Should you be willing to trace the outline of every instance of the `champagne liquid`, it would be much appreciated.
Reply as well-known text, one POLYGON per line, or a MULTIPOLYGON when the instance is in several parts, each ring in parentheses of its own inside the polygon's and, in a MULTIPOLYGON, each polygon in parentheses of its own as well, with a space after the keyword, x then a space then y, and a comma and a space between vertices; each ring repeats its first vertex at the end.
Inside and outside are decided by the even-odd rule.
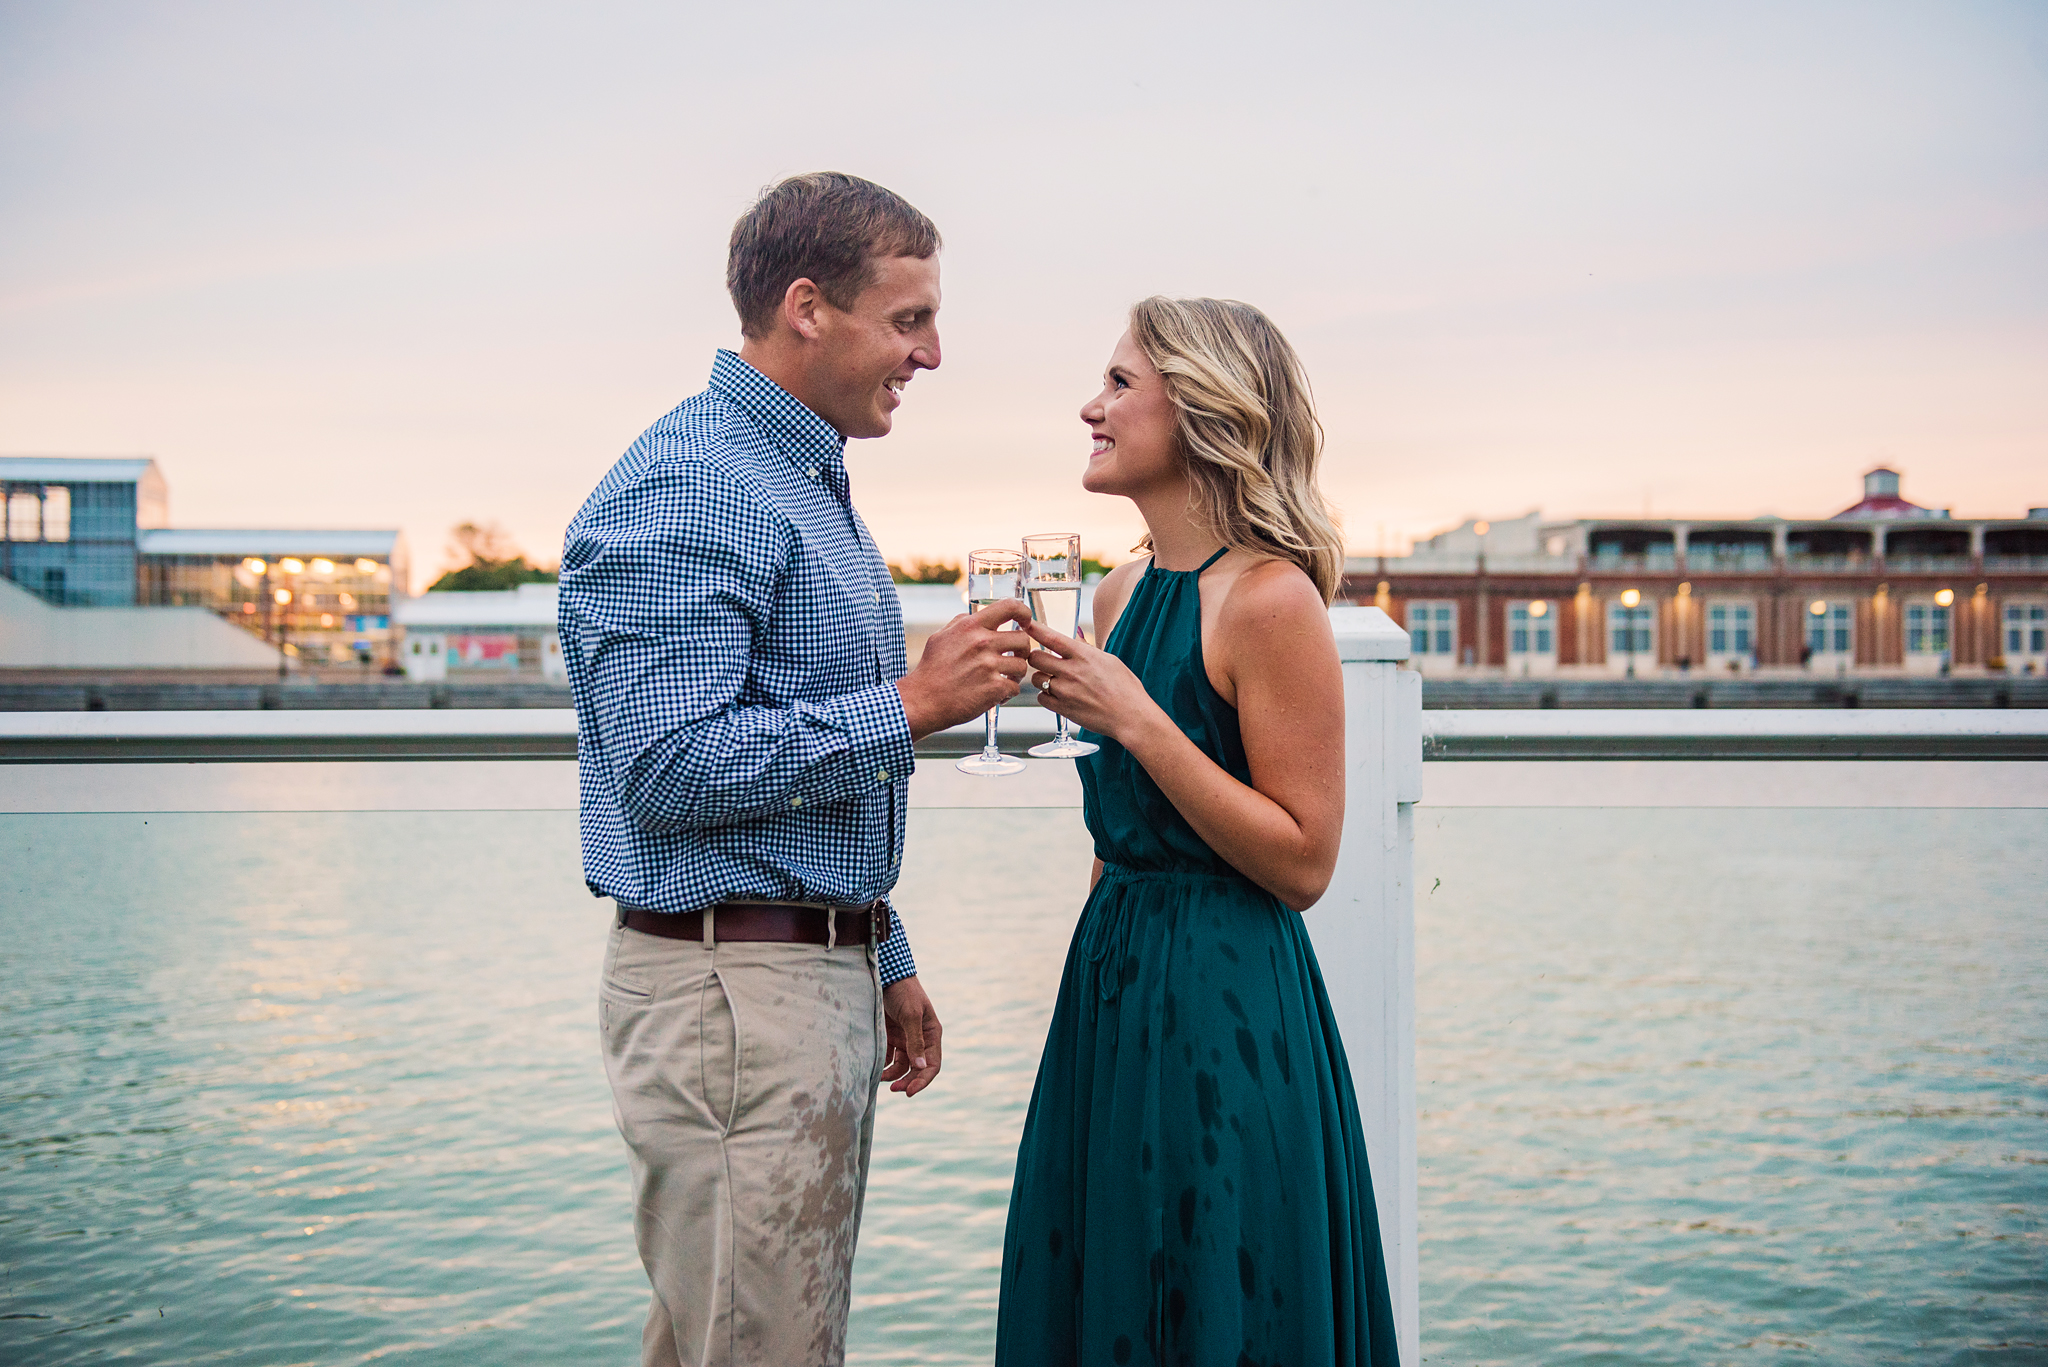
POLYGON ((1077 635, 1080 602, 1080 586, 1072 581, 1031 581, 1025 587, 1034 621, 1068 637, 1077 635))

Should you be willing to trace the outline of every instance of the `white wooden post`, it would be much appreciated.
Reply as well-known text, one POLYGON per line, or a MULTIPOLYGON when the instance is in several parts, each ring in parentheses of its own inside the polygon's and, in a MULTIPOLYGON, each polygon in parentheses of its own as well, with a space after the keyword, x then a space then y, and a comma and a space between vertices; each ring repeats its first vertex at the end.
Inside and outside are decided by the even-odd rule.
POLYGON ((1409 635, 1377 607, 1336 607, 1330 611, 1345 680, 1347 794, 1342 846, 1330 890, 1305 916, 1349 1057, 1372 1172, 1402 1364, 1420 1364, 1415 1063, 1413 805, 1421 796, 1421 678, 1396 666, 1410 654, 1409 635))

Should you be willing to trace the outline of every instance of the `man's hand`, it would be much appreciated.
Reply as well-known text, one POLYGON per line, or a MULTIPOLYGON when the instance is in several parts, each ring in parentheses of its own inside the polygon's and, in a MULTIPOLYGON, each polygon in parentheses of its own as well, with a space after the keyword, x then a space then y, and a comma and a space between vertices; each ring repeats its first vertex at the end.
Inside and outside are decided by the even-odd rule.
POLYGON ((890 1083, 890 1090, 913 1096, 930 1084, 941 1068, 941 1024, 916 975, 892 982, 882 993, 889 1053, 880 1079, 890 1083))
POLYGON ((1033 645, 1026 633, 998 631, 1007 622, 1028 623, 1031 615, 1024 601, 1009 598, 970 615, 959 616, 928 638, 918 665, 897 683, 914 740, 974 718, 1017 695, 1026 670, 1025 656, 1033 645))

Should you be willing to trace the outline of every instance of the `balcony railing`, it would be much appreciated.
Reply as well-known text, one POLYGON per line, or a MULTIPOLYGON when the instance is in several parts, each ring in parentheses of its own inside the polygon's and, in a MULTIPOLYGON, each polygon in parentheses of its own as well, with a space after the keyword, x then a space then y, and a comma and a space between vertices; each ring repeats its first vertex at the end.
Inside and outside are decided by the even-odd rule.
POLYGON ((1888 553, 1884 560, 1887 572, 1904 573, 1934 573, 1967 572, 1972 569, 1974 562, 1970 555, 1896 555, 1888 553))
POLYGON ((1858 554, 1811 554, 1795 552, 1787 555, 1785 562, 1788 571, 1798 573, 1859 573, 1868 571, 1875 565, 1869 556, 1858 554))
POLYGON ((1720 551, 1709 548, 1696 548, 1687 551, 1686 568, 1691 572, 1765 574, 1772 570, 1774 563, 1769 547, 1753 547, 1735 551, 1720 551))
POLYGON ((1988 554, 1983 557, 1982 563, 1985 570, 2014 571, 2048 571, 2048 555, 2026 555, 1988 554))
POLYGON ((1599 573, 1625 573, 1629 572, 1668 573, 1677 570, 1676 556, 1668 552, 1661 554, 1594 554, 1587 559, 1586 566, 1589 571, 1599 573))

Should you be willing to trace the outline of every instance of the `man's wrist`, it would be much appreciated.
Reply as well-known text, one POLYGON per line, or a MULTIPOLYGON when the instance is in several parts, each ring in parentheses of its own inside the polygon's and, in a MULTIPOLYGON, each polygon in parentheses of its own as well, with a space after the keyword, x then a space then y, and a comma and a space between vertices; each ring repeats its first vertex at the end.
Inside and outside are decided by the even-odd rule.
POLYGON ((933 715, 934 710, 923 696, 923 690, 912 681, 912 676, 907 675, 895 683, 913 743, 942 728, 933 715))

